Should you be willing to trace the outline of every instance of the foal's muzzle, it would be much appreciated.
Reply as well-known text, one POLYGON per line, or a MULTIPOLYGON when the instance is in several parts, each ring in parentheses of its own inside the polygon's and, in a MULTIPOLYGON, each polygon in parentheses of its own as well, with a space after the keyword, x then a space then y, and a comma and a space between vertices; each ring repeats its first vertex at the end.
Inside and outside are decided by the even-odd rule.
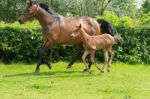
POLYGON ((74 39, 75 38, 75 34, 73 33, 69 36, 74 39))

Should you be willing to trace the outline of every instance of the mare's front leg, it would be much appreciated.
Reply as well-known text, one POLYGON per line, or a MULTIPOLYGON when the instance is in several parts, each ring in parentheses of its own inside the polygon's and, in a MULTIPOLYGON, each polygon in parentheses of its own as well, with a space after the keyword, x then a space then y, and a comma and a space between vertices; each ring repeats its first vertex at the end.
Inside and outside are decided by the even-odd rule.
POLYGON ((51 69, 51 65, 48 63, 47 54, 48 49, 51 44, 51 42, 50 44, 49 42, 45 44, 41 49, 39 54, 39 58, 37 66, 35 70, 35 72, 40 72, 40 65, 42 64, 46 64, 47 65, 49 69, 51 69))

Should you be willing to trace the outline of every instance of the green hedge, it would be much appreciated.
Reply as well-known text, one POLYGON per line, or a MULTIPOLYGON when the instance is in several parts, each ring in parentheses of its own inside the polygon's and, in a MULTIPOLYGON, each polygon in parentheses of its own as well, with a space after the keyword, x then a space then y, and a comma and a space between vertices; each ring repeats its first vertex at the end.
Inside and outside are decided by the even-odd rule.
POLYGON ((106 11, 103 16, 96 16, 96 19, 101 19, 101 18, 106 20, 113 24, 116 29, 121 36, 122 34, 123 40, 124 38, 124 42, 121 46, 121 44, 115 45, 114 49, 116 50, 116 54, 115 59, 116 61, 120 61, 128 63, 134 63, 132 64, 139 63, 150 63, 150 55, 149 57, 150 51, 150 43, 149 45, 150 39, 149 40, 150 34, 150 29, 149 24, 145 24, 143 25, 141 20, 134 20, 130 17, 128 16, 118 17, 115 13, 106 11))
POLYGON ((9 62, 13 60, 24 60, 28 62, 37 57, 37 48, 38 50, 41 46, 41 30, 40 28, 35 26, 33 23, 29 25, 28 22, 25 27, 25 25, 21 26, 17 23, 11 24, 7 24, 1 23, 0 32, 0 58, 5 62, 9 62))
POLYGON ((150 63, 150 55, 149 57, 150 51, 150 43, 149 45, 150 39, 148 38, 150 35, 149 33, 150 29, 150 28, 148 28, 144 27, 140 29, 131 28, 127 28, 119 27, 117 29, 121 34, 121 32, 123 33, 124 43, 117 48, 116 47, 117 51, 117 57, 115 57, 119 60, 124 61, 122 62, 135 63, 150 63))
MULTIPOLYGON (((38 59, 38 52, 40 49, 42 45, 42 35, 40 25, 35 21, 31 22, 29 22, 24 25, 20 25, 20 24, 16 22, 12 24, 7 24, 3 22, 0 22, 0 59, 4 62, 8 63, 12 61, 19 61, 32 62, 38 59)), ((149 45, 150 39, 149 40, 150 34, 150 28, 146 27, 142 27, 137 29, 133 27, 127 27, 123 25, 118 25, 116 29, 122 36, 124 40, 124 42, 122 45, 120 44, 114 46, 114 50, 116 51, 115 61, 120 61, 128 63, 150 63, 150 43, 149 45)), ((52 48, 51 56, 51 60, 56 61, 60 60, 61 59, 66 60, 70 60, 73 55, 74 55, 75 51, 75 47, 73 46, 57 45, 52 48)), ((103 61, 103 55, 102 51, 98 51, 96 55, 96 57, 99 61, 103 61)))

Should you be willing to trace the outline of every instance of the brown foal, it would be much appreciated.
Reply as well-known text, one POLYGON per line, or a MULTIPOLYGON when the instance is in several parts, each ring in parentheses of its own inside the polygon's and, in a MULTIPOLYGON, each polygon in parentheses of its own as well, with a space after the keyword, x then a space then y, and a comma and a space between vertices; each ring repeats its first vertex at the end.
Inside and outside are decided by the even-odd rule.
POLYGON ((82 24, 82 20, 81 19, 81 23, 78 27, 77 25, 77 28, 74 33, 71 34, 71 37, 74 38, 75 38, 80 35, 83 45, 83 46, 85 50, 84 49, 84 54, 82 55, 82 59, 88 72, 90 73, 89 67, 87 66, 86 61, 85 59, 88 54, 90 54, 90 59, 91 63, 95 65, 100 72, 104 73, 105 66, 108 65, 108 69, 107 69, 109 73, 110 69, 111 63, 115 53, 114 52, 112 49, 112 47, 115 43, 116 44, 117 39, 114 35, 114 37, 109 34, 95 35, 91 36, 87 34, 85 28, 84 29, 84 24, 82 24), (105 62, 103 66, 102 71, 95 62, 94 60, 95 56, 95 51, 99 49, 103 49, 105 54, 104 56, 105 58, 104 57, 105 62), (109 52, 111 56, 109 58, 109 52))

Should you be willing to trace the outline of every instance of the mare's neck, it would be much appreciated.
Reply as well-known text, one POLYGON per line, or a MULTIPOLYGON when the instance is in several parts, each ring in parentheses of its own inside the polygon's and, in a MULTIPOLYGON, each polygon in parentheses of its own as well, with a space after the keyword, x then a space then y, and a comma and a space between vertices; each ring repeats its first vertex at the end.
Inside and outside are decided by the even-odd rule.
POLYGON ((54 19, 54 16, 53 16, 46 11, 40 7, 38 7, 38 12, 37 10, 36 18, 40 23, 42 26, 43 27, 52 23, 54 19))

